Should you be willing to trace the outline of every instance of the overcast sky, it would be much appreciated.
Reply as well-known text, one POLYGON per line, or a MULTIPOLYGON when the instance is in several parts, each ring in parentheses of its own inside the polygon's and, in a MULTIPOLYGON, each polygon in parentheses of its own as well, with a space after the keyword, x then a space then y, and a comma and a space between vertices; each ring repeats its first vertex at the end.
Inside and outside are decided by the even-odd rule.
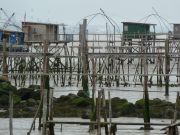
MULTIPOLYGON (((106 14, 112 18, 119 24, 123 21, 137 21, 146 16, 150 14, 155 13, 152 8, 153 6, 161 16, 166 19, 171 23, 180 23, 180 18, 179 14, 180 10, 180 0, 1 0, 0 7, 6 10, 9 15, 15 12, 15 17, 18 21, 23 20, 26 12, 26 20, 29 21, 50 22, 51 23, 63 23, 71 25, 75 25, 83 18, 88 15, 100 12, 100 7, 104 10, 106 14)), ((101 19, 97 17, 93 22, 93 23, 98 25, 104 23, 101 19)), ((158 23, 157 18, 152 17, 148 19, 148 22, 154 23, 158 23)))

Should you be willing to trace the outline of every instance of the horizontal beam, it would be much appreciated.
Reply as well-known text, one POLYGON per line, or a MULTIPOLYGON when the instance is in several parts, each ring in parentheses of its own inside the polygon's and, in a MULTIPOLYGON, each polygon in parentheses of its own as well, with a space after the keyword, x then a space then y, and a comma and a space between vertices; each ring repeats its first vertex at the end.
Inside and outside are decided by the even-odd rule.
MULTIPOLYGON (((51 124, 49 123, 58 124, 74 124, 87 125, 94 124, 98 124, 98 123, 94 121, 95 122, 88 122, 76 121, 72 122, 74 121, 47 121, 47 123, 51 124)), ((116 122, 112 122, 111 124, 122 125, 150 125, 148 124, 155 126, 166 126, 170 124, 168 123, 124 123, 116 122)), ((100 124, 110 124, 109 122, 100 122, 100 124)))

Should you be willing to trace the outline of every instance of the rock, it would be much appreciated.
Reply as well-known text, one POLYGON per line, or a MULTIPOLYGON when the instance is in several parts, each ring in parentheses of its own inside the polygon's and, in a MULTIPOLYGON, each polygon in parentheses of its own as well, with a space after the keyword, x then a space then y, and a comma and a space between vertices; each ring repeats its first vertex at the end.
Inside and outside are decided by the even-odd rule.
POLYGON ((13 94, 13 102, 15 105, 20 103, 21 99, 21 97, 19 95, 13 94))
POLYGON ((38 108, 34 107, 27 107, 23 108, 23 111, 26 112, 36 112, 36 109, 38 108))
POLYGON ((72 100, 72 104, 77 106, 80 107, 86 107, 90 105, 90 100, 87 98, 81 97, 77 97, 79 98, 76 98, 72 100))
POLYGON ((84 110, 83 112, 82 110, 81 117, 83 119, 89 119, 90 117, 90 110, 84 110))
MULTIPOLYGON (((115 97, 111 99, 112 112, 112 116, 115 117, 119 117, 120 115, 120 105, 121 107, 124 103, 128 103, 126 99, 120 99, 119 97, 115 97)), ((108 103, 107 102, 107 104, 108 104, 108 103)))
POLYGON ((144 107, 144 99, 139 99, 141 100, 137 100, 135 103, 136 110, 137 109, 143 109, 144 107))
POLYGON ((68 95, 69 99, 73 100, 74 99, 78 97, 77 95, 71 93, 69 94, 68 95))
POLYGON ((83 90, 79 90, 77 94, 77 96, 82 97, 83 97, 87 98, 87 96, 83 90))
POLYGON ((10 105, 9 104, 9 96, 5 94, 1 95, 0 96, 0 106, 3 107, 10 105))
POLYGON ((120 116, 135 116, 136 115, 135 112, 135 107, 133 103, 132 103, 127 102, 125 103, 120 106, 119 107, 119 112, 120 116), (133 112, 134 112, 134 113, 133 114, 133 112))
POLYGON ((21 100, 19 104, 18 103, 17 107, 22 108, 26 107, 27 105, 27 101, 25 100, 21 100))
POLYGON ((29 108, 31 107, 27 107, 22 109, 16 108, 14 109, 14 113, 13 114, 16 119, 17 117, 20 118, 28 118, 32 117, 30 118, 34 117, 36 110, 34 107, 29 108))
POLYGON ((140 127, 139 131, 140 130, 154 130, 151 126, 149 129, 145 129, 144 127, 140 127))
MULTIPOLYGON (((30 88, 34 90, 40 90, 41 88, 41 86, 39 85, 29 85, 28 89, 29 88, 30 88)), ((50 89, 55 89, 51 87, 50 87, 50 89)))
POLYGON ((9 94, 9 91, 15 92, 17 90, 15 86, 11 85, 10 82, 1 82, 0 85, 0 93, 4 93, 9 94))
POLYGON ((36 89, 40 89, 40 85, 29 85, 28 89, 29 88, 35 90, 36 89))
POLYGON ((38 100, 40 99, 40 91, 36 91, 30 88, 19 88, 21 89, 17 90, 17 95, 19 95, 20 96, 22 100, 26 100, 30 98, 32 98, 38 100))
POLYGON ((0 83, 5 82, 6 82, 10 83, 7 77, 5 76, 0 76, 0 83))
POLYGON ((27 105, 30 106, 35 106, 37 104, 35 99, 29 98, 27 101, 27 105))
MULTIPOLYGON (((155 98, 157 99, 149 100, 150 118, 151 117, 156 118, 172 118, 173 116, 174 104, 166 101, 162 100, 155 98)), ((139 99, 141 100, 136 101, 135 105, 136 115, 139 117, 143 117, 144 109, 144 99, 139 99)))
POLYGON ((68 96, 64 95, 60 96, 62 97, 56 98, 55 103, 64 103, 69 101, 70 99, 68 96))

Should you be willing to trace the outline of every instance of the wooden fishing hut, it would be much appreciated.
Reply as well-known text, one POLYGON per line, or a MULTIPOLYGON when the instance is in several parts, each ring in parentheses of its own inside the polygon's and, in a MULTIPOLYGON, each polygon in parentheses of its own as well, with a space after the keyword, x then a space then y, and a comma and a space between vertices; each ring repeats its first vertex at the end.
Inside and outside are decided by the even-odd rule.
POLYGON ((123 24, 123 36, 127 39, 131 39, 144 38, 146 34, 147 36, 148 39, 152 39, 154 37, 155 33, 155 28, 156 24, 145 23, 131 22, 122 22, 123 24))
POLYGON ((51 41, 57 41, 58 39, 59 30, 59 26, 58 24, 46 23, 30 22, 22 22, 22 29, 25 34, 25 41, 42 41, 46 40, 51 41))
POLYGON ((176 24, 178 23, 174 24, 173 25, 173 38, 176 39, 180 39, 180 24, 176 24))

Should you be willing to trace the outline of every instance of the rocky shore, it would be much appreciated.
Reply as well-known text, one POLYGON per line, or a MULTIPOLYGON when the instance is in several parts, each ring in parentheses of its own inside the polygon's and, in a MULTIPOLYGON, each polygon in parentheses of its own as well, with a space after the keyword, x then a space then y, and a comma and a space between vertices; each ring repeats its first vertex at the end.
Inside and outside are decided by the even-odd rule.
MULTIPOLYGON (((92 99, 84 96, 84 95, 80 93, 83 91, 79 91, 76 95, 74 94, 62 95, 61 97, 57 98, 53 98, 53 105, 54 117, 78 117, 87 118, 91 115, 92 103, 92 99)), ((40 90, 39 86, 30 86, 27 88, 21 88, 17 90, 14 90, 14 117, 34 117, 36 111, 40 102, 40 90)), ((144 101, 145 100, 141 99, 133 103, 128 102, 126 99, 122 99, 118 97, 113 97, 111 103, 112 101, 112 117, 119 117, 123 116, 134 117, 143 117, 144 101)), ((164 100, 156 99, 152 99, 154 100, 150 100, 150 114, 151 118, 173 118, 173 114, 175 106, 175 104, 164 100)), ((0 117, 8 117, 8 94, 1 91, 0 92, 0 117)), ((2 84, 1 82, 1 88, 3 87, 7 87, 7 84, 2 84)), ((107 105, 107 112, 108 110, 108 101, 106 101, 107 105)), ((180 118, 179 112, 178 114, 178 118, 180 118)))

